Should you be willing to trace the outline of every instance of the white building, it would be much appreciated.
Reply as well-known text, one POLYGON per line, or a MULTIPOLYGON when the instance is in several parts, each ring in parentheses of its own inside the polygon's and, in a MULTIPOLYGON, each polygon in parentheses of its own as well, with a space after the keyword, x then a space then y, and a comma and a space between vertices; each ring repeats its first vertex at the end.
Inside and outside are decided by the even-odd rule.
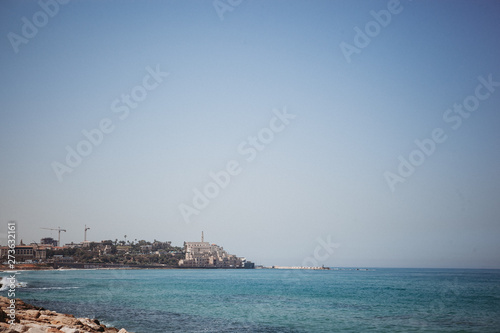
POLYGON ((221 247, 215 244, 211 244, 203 241, 203 232, 202 235, 202 242, 184 242, 185 259, 181 259, 179 262, 179 267, 213 268, 240 268, 244 266, 244 260, 231 254, 229 254, 221 247))

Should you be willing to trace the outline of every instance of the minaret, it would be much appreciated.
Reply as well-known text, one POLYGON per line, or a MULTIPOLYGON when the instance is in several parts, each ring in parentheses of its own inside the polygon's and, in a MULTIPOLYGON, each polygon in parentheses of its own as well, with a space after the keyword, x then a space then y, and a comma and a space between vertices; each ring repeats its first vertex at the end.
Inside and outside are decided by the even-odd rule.
POLYGON ((201 238, 201 242, 204 242, 204 235, 202 230, 201 238))

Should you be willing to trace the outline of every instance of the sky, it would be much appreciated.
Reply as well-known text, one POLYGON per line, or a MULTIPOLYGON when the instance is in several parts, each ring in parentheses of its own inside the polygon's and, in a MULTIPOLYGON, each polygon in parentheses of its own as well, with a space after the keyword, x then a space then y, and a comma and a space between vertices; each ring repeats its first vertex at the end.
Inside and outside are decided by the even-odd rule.
POLYGON ((0 1, 0 222, 0 244, 7 244, 7 221, 17 221, 17 238, 27 244, 45 237, 57 237, 57 232, 40 228, 63 228, 61 243, 83 242, 85 225, 89 226, 87 240, 161 240, 180 246, 186 241, 198 241, 203 230, 206 240, 224 247, 227 251, 262 265, 360 267, 500 268, 500 130, 500 46, 500 3, 493 1, 260 1, 254 0, 178 1, 11 1, 0 1))

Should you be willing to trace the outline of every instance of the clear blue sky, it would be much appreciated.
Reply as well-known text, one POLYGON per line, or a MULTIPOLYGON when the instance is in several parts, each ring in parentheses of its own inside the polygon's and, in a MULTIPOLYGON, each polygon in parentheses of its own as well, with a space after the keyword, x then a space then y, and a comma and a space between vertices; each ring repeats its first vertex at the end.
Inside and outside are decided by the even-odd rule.
POLYGON ((224 246, 228 251, 265 265, 300 265, 312 258, 324 266, 427 267, 500 267, 500 130, 500 86, 491 83, 485 86, 479 78, 500 83, 500 4, 494 1, 401 1, 399 5, 386 1, 244 1, 219 15, 212 1, 78 1, 48 6, 49 16, 36 1, 1 1, 0 6, 0 198, 1 244, 6 244, 5 222, 18 220, 19 237, 27 242, 58 234, 39 227, 63 227, 62 243, 83 241, 84 224, 90 225, 89 240, 122 239, 170 240, 177 245, 199 239, 202 229, 206 240, 224 246), (187 224, 179 205, 193 206, 194 189, 203 190, 212 180, 209 173, 223 170, 232 159, 238 163, 239 173, 187 224), (81 131, 97 129, 103 119, 111 129, 71 173, 63 173, 60 182, 53 166, 55 162, 66 165, 67 146, 74 150, 85 137, 81 131), (408 160, 417 147, 414 141, 428 139, 437 127, 446 138, 427 155, 417 152, 412 155, 418 165, 410 175, 398 175, 399 155, 408 160), (269 122, 284 109, 295 117, 269 140, 269 122), (268 142, 252 161, 237 148, 251 149, 249 138, 260 134, 268 142), (339 244, 329 255, 314 250, 320 245, 319 238, 339 244), (474 111, 454 112, 453 106, 466 100, 474 111), (140 101, 129 108, 121 97, 133 93, 140 101), (354 27, 373 35, 364 46, 354 27), (341 45, 357 46, 357 51, 346 57, 341 45), (388 183, 388 172, 406 181, 388 183), (383 25, 375 22, 371 10, 382 15, 383 25), (155 81, 150 71, 165 72, 155 81), (151 90, 141 88, 144 80, 151 90))

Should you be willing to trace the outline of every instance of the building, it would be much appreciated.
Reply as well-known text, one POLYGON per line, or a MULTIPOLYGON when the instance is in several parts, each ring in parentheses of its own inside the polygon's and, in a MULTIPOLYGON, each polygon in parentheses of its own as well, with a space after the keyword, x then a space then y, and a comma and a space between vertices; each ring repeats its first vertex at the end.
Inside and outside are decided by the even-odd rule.
POLYGON ((131 246, 125 245, 117 245, 116 248, 117 252, 124 252, 126 253, 130 251, 131 250, 131 246))
POLYGON ((112 245, 105 244, 107 245, 100 244, 98 247, 99 256, 104 255, 108 255, 112 253, 112 245))
POLYGON ((8 256, 8 250, 11 249, 7 246, 1 246, 0 249, 0 257, 2 260, 6 260, 8 256))
MULTIPOLYGON (((46 259, 46 249, 43 247, 39 247, 36 245, 24 245, 21 240, 21 244, 15 246, 14 250, 16 251, 14 255, 16 263, 36 260, 38 261, 42 261, 46 259)), ((8 259, 8 252, 10 248, 6 246, 0 248, 0 257, 4 260, 8 259)))
POLYGON ((152 252, 152 245, 141 245, 140 247, 141 253, 146 254, 148 254, 152 252))
POLYGON ((35 244, 33 247, 34 257, 35 260, 40 261, 45 261, 46 259, 47 251, 47 247, 43 246, 40 246, 35 244))
POLYGON ((63 262, 67 263, 74 262, 74 258, 72 256, 54 255, 53 258, 54 262, 63 262))
POLYGON ((44 245, 50 245, 54 247, 57 247, 59 245, 57 240, 54 239, 50 237, 46 237, 48 238, 42 238, 40 241, 41 244, 44 245))
POLYGON ((184 246, 185 258, 179 261, 179 266, 186 268, 245 268, 245 264, 246 260, 235 255, 227 253, 223 248, 215 244, 211 244, 208 242, 204 242, 203 232, 201 242, 184 242, 184 246))
POLYGON ((64 248, 80 248, 82 247, 82 243, 78 243, 70 242, 72 243, 68 243, 64 245, 64 248))
POLYGON ((15 248, 15 258, 16 262, 22 262, 32 260, 34 259, 34 250, 32 246, 22 245, 17 245, 15 248))

